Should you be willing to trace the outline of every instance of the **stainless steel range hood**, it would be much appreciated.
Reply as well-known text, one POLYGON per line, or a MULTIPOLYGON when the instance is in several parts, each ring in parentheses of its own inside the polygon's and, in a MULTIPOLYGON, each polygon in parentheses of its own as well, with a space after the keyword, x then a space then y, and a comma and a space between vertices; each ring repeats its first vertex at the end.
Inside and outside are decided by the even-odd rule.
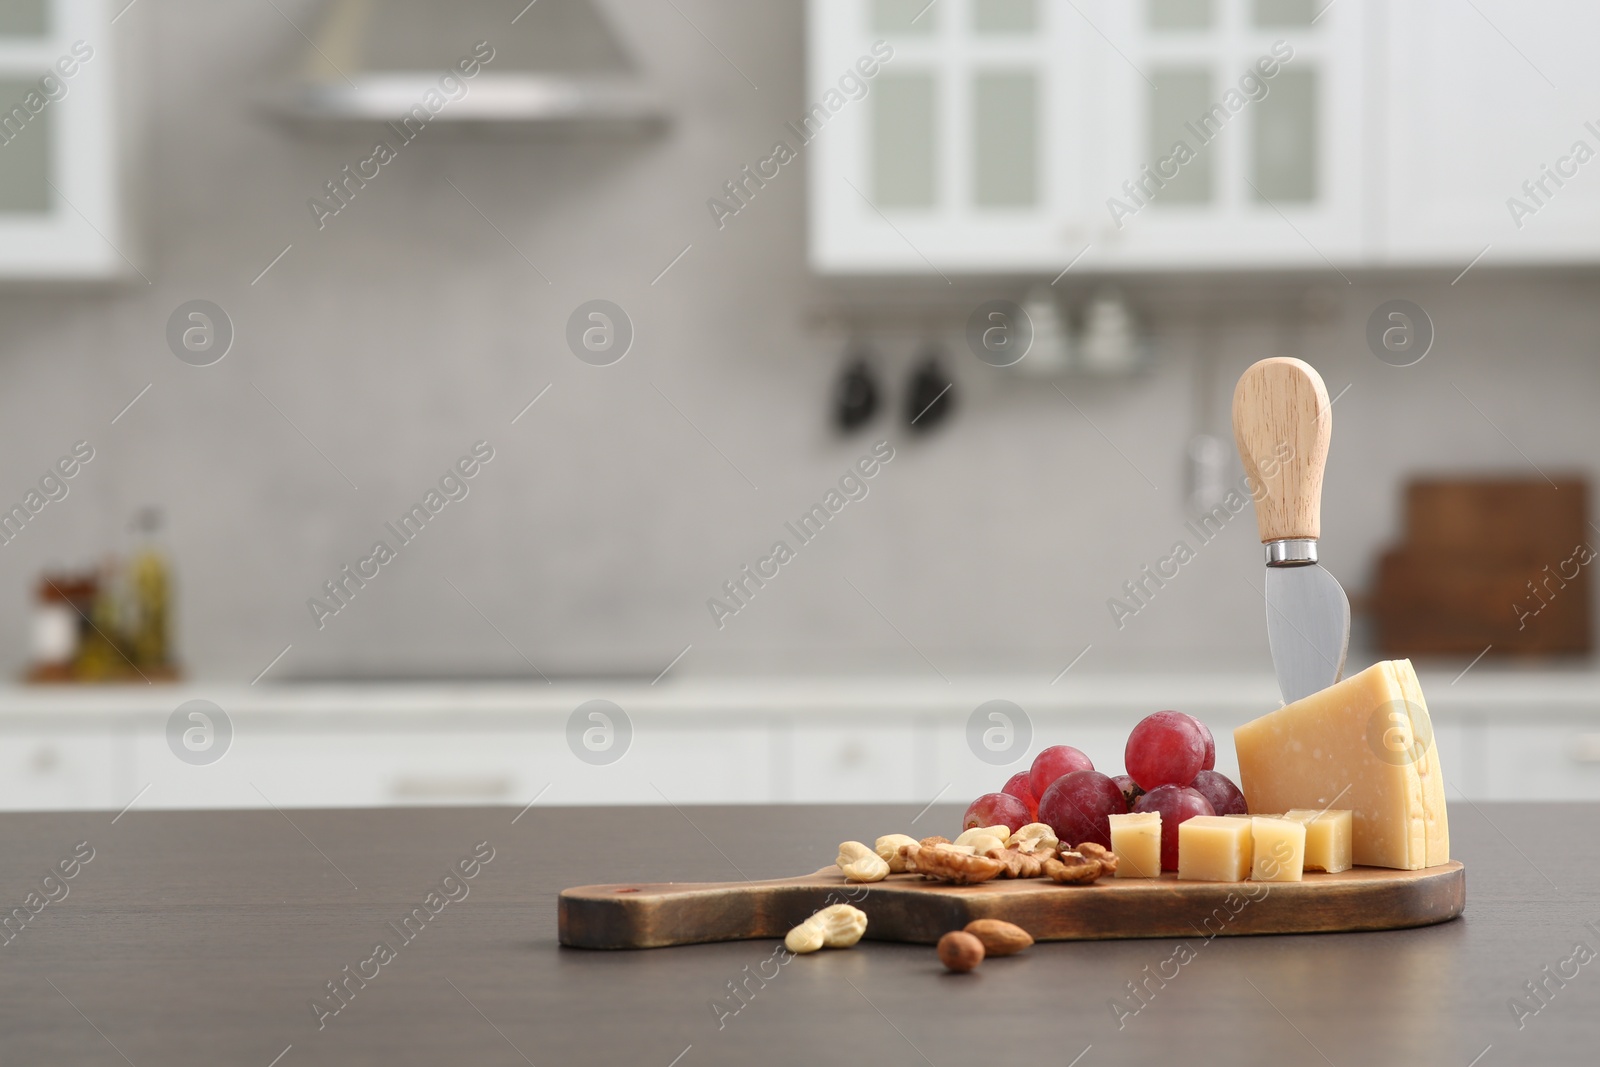
POLYGON ((665 120, 658 102, 592 0, 406 0, 330 0, 301 64, 267 102, 274 111, 295 121, 315 125, 392 122, 431 102, 429 119, 454 125, 592 131, 649 129, 665 120))

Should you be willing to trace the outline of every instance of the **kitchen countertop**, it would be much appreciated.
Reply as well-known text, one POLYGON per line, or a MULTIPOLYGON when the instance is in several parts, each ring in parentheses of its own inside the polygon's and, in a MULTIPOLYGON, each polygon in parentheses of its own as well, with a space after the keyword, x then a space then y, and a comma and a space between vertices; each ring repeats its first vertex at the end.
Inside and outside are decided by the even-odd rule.
MULTIPOLYGON (((54 895, 0 951, 0 1035, 6 1063, 271 1065, 426 1064, 849 1064, 1128 1063, 1497 1065, 1591 1063, 1600 1029, 1600 963, 1565 964, 1578 941, 1600 950, 1600 807, 1593 804, 1452 804, 1452 850, 1468 867, 1467 913, 1443 926, 1380 933, 1188 940, 1192 957, 1120 1022, 1109 1004, 1174 956, 1174 940, 1042 944, 964 977, 944 975, 930 947, 873 943, 770 964, 776 942, 758 941, 612 954, 563 949, 556 944, 556 893, 567 884, 776 877, 817 869, 841 840, 912 828, 916 807, 498 808, 10 814, 0 816, 0 902, 22 908, 30 893, 54 895), (407 944, 391 927, 436 889, 450 866, 493 848, 487 861, 407 944), (345 968, 363 968, 380 940, 399 948, 321 1029, 311 1004, 345 968), (1507 1003, 1543 978, 1548 1001, 1518 1023, 1507 1003), (82 841, 94 851, 64 886, 44 879, 82 841), (764 968, 771 977, 733 1014, 729 986, 764 968)), ((939 806, 914 825, 932 833, 957 823, 960 808, 939 806)))
MULTIPOLYGON (((437 715, 566 716, 581 702, 598 697, 614 700, 632 714, 785 714, 966 715, 984 701, 1004 697, 1038 714, 1121 713, 1142 716, 1154 708, 1178 706, 1203 716, 1212 710, 1271 709, 1281 704, 1273 675, 1258 671, 1073 672, 1056 680, 1030 675, 953 675, 947 683, 929 675, 687 677, 652 683, 634 678, 557 679, 553 682, 469 682, 218 684, 198 682, 166 686, 0 686, 0 721, 47 717, 52 720, 162 720, 182 703, 196 698, 212 701, 234 715, 412 718, 437 715)), ((1419 675, 1432 712, 1443 717, 1538 713, 1600 715, 1600 671, 1586 666, 1541 669, 1478 666, 1468 670, 1424 671, 1419 675)))

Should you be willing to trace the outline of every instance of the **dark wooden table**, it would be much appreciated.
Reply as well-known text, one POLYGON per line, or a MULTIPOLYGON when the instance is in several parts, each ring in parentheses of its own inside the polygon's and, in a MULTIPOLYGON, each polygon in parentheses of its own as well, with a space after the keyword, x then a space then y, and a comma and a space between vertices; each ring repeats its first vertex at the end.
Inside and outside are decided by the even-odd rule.
POLYGON ((773 963, 776 942, 745 942, 615 954, 563 949, 556 944, 556 892, 565 885, 647 879, 702 880, 783 877, 828 863, 837 841, 899 830, 949 831, 960 811, 938 807, 910 825, 915 809, 804 807, 555 809, 475 809, 183 812, 0 815, 0 901, 12 911, 10 940, 0 944, 0 1064, 28 1065, 455 1065, 939 1064, 1190 1064, 1481 1065, 1593 1063, 1600 1058, 1600 960, 1576 962, 1575 944, 1600 952, 1600 805, 1457 804, 1451 809, 1454 854, 1469 866, 1466 917, 1441 926, 1388 933, 1044 944, 960 978, 944 974, 930 948, 865 942, 856 948, 773 963), (452 866, 494 849, 472 878, 443 882, 452 866), (406 939, 396 930, 415 907, 429 920, 406 939), (341 1004, 327 990, 338 979, 351 991, 337 1014, 319 1014, 341 1004), (64 859, 74 878, 45 881, 64 859), (386 962, 373 954, 379 941, 394 949, 386 962))

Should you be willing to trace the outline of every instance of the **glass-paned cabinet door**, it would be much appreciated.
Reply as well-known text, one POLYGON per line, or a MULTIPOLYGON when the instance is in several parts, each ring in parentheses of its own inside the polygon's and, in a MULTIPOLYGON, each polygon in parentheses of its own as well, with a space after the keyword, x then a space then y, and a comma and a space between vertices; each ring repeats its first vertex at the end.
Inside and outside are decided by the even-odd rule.
POLYGON ((113 120, 112 11, 107 0, 0 0, 0 279, 107 278, 129 270, 116 248, 124 242, 118 187, 116 139, 113 120))
POLYGON ((1350 265, 1372 250, 1363 228, 1364 193, 1365 4, 1319 0, 1098 0, 1082 8, 1104 36, 1093 55, 1103 105, 1091 110, 1089 136, 1100 147, 1091 240, 1095 265, 1139 268, 1317 266, 1350 265))
POLYGON ((1087 168, 1081 107, 1091 85, 1069 6, 1042 0, 810 0, 807 118, 790 126, 799 150, 810 154, 811 261, 820 271, 938 273, 1065 266, 1085 245, 1084 185, 1087 168))

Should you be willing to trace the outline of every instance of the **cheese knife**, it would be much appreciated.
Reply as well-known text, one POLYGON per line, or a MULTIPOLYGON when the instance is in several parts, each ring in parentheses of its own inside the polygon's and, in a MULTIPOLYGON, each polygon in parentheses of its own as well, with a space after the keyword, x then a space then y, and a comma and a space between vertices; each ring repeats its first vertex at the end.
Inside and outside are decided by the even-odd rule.
POLYGON ((1288 704, 1339 682, 1346 662, 1350 624, 1349 600, 1337 580, 1319 564, 1320 499, 1331 432, 1331 406, 1324 383, 1314 368, 1297 358, 1270 358, 1253 364, 1238 381, 1233 398, 1233 425, 1238 452, 1249 477, 1266 564, 1265 595, 1269 643, 1282 698, 1288 704))

